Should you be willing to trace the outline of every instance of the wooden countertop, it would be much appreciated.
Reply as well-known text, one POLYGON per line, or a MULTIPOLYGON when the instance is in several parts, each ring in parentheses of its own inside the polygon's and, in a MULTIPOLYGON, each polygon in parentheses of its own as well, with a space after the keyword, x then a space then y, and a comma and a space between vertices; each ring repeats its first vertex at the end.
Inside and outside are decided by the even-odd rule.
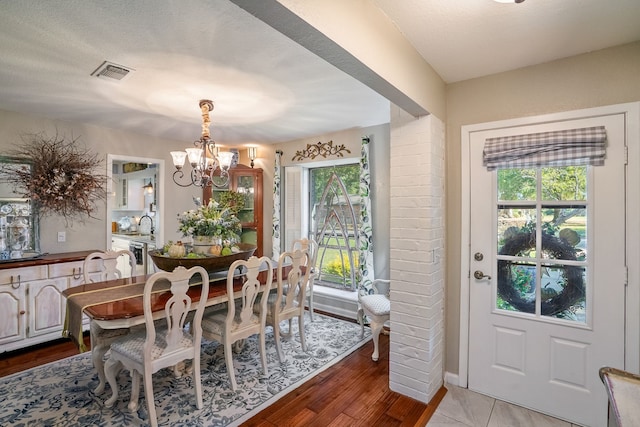
POLYGON ((99 250, 95 249, 91 250, 73 252, 49 254, 42 255, 36 258, 21 260, 4 261, 0 263, 0 270, 22 267, 28 267, 32 266, 53 264, 76 261, 83 261, 90 254, 99 250))

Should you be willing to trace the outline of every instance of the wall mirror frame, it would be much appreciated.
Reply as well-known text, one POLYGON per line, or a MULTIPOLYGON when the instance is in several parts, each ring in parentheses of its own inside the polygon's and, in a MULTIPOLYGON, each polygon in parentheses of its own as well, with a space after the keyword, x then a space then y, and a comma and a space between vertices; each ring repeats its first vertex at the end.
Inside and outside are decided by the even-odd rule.
POLYGON ((13 261, 40 256, 40 221, 38 207, 31 199, 21 197, 25 194, 18 193, 19 188, 12 172, 24 167, 31 168, 31 163, 29 159, 4 156, 0 156, 0 262, 13 261), (22 230, 19 243, 16 235, 11 235, 12 225, 19 223, 27 227, 22 230), (9 247, 13 244, 19 246, 9 247), (17 252, 12 250, 19 248, 17 252), (14 255, 12 260, 11 253, 14 255))

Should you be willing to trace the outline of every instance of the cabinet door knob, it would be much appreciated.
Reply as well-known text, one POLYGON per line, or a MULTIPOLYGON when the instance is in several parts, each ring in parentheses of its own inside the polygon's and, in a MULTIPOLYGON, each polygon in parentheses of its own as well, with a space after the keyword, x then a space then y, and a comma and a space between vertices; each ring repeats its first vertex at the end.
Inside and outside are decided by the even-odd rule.
POLYGON ((21 310, 19 313, 21 315, 23 315, 27 312, 25 310, 21 310))

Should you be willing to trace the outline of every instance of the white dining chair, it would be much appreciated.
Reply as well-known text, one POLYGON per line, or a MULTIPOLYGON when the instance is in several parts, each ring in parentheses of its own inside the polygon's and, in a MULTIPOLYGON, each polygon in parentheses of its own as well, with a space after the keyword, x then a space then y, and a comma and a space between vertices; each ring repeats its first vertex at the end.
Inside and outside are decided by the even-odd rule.
POLYGON ((140 377, 144 377, 144 388, 150 424, 157 427, 157 418, 154 400, 153 381, 152 374, 163 368, 171 367, 186 360, 192 360, 191 369, 197 409, 201 409, 203 404, 200 370, 200 360, 202 331, 201 322, 208 295, 209 284, 208 273, 203 267, 198 266, 187 269, 179 266, 172 272, 157 272, 150 276, 145 283, 143 298, 143 306, 145 322, 145 329, 122 336, 113 341, 111 345, 111 353, 105 365, 106 377, 114 394, 105 403, 106 407, 112 407, 118 397, 118 390, 116 376, 123 366, 130 371, 132 379, 131 399, 129 405, 130 411, 135 411, 138 406, 140 383, 140 377), (162 322, 155 323, 152 308, 152 294, 159 291, 170 292, 170 296, 164 306, 164 317, 162 322), (190 287, 190 279, 195 276, 200 276, 201 286, 199 301, 194 303, 187 293, 190 287), (195 308, 195 314, 189 328, 185 328, 186 316, 195 308))
POLYGON ((281 342, 282 336, 291 336, 291 322, 289 325, 290 329, 285 333, 281 333, 281 321, 298 318, 300 340, 302 349, 306 351, 304 324, 304 319, 306 287, 311 273, 309 266, 310 259, 307 250, 296 250, 291 252, 284 252, 280 255, 277 268, 277 291, 269 294, 267 304, 266 324, 273 327, 274 335, 278 358, 280 362, 284 361, 281 342), (290 265, 290 269, 285 278, 284 272, 290 265))
POLYGON ((202 320, 203 338, 217 341, 224 345, 225 361, 232 390, 237 391, 237 385, 233 363, 232 346, 236 343, 258 333, 262 366, 264 375, 268 375, 265 340, 266 303, 268 299, 260 296, 270 291, 273 279, 273 268, 269 257, 258 258, 253 256, 246 260, 237 260, 230 267, 227 274, 227 304, 221 304, 222 308, 212 307, 206 310, 202 320), (243 281, 241 294, 237 299, 234 295, 234 281, 243 281), (262 264, 266 266, 266 283, 262 285, 258 277, 262 264), (239 277, 233 277, 237 269, 241 269, 243 275, 239 277), (254 304, 259 306, 258 312, 254 313, 254 304))
POLYGON ((293 241, 291 250, 292 252, 298 249, 303 250, 307 250, 310 258, 309 264, 311 267, 311 271, 306 289, 306 299, 311 321, 313 321, 314 311, 313 292, 314 282, 318 275, 318 272, 316 268, 316 263, 319 247, 317 242, 313 239, 304 238, 293 241))
POLYGON ((372 332, 372 337, 374 345, 374 350, 372 357, 372 361, 378 361, 379 357, 379 336, 385 324, 390 318, 390 301, 389 297, 390 285, 390 281, 383 279, 375 279, 372 283, 374 293, 365 295, 361 295, 361 291, 358 291, 358 303, 357 318, 361 328, 361 336, 364 336, 364 314, 369 319, 372 332))
MULTIPOLYGON (((129 266, 129 272, 135 271, 136 259, 133 253, 128 250, 121 250, 115 251, 109 250, 107 251, 99 251, 89 254, 84 260, 82 269, 84 278, 84 283, 89 283, 122 278, 128 275, 118 269, 118 261, 123 258, 129 266)), ((105 390, 104 356, 108 352, 111 342, 122 335, 129 333, 129 328, 107 329, 103 329, 94 322, 90 322, 91 355, 93 364, 97 372, 99 383, 94 392, 99 395, 105 390)))

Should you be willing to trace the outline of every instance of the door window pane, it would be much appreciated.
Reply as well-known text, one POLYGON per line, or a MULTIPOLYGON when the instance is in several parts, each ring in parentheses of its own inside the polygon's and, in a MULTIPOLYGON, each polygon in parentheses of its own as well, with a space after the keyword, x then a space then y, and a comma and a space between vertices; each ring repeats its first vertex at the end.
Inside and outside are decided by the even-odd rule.
POLYGON ((568 166, 570 167, 541 168, 542 190, 542 200, 586 201, 587 196, 587 166, 568 166))
POLYGON ((535 256, 535 238, 536 210, 535 206, 524 207, 509 205, 498 205, 498 254, 504 254, 515 255, 523 257, 535 256), (526 239, 530 244, 526 246, 518 243, 518 241, 526 239), (518 251, 512 245, 517 244, 518 251))
POLYGON ((537 178, 535 169, 497 169, 498 185, 498 200, 507 201, 536 201, 537 178))

